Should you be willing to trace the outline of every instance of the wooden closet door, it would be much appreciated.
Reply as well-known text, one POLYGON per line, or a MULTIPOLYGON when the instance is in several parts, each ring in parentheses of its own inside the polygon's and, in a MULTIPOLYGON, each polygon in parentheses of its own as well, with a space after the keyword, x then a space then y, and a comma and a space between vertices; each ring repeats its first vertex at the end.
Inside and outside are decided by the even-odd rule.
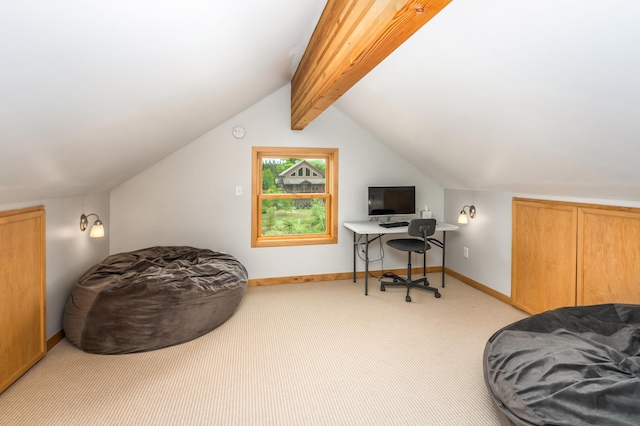
POLYGON ((577 304, 582 305, 609 303, 640 303, 640 211, 630 209, 580 208, 578 219, 578 255, 577 304))
POLYGON ((0 212, 0 393, 8 387, 46 354, 45 284, 45 213, 42 206, 28 209, 0 212))
POLYGON ((512 282, 511 300, 513 305, 529 313, 534 314, 564 306, 576 306, 576 249, 577 207, 551 202, 540 202, 531 200, 513 199, 512 206, 512 282))

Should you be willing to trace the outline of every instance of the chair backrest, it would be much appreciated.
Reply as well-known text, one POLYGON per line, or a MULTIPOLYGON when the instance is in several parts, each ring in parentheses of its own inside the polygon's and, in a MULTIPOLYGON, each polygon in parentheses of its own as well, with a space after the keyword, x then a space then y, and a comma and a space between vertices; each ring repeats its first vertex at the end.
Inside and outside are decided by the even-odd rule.
POLYGON ((427 237, 432 235, 435 233, 436 225, 436 220, 432 218, 428 219, 414 219, 409 222, 408 230, 408 234, 411 236, 420 237, 426 240, 427 237))

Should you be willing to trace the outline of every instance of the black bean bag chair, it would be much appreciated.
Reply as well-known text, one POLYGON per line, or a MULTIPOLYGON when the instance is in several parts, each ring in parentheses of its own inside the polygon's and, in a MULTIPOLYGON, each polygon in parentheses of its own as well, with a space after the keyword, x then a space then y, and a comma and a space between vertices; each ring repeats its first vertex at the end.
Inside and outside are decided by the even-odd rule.
POLYGON ((535 315, 507 326, 495 333, 486 344, 484 355, 484 378, 492 399, 502 416, 503 423, 519 425, 640 425, 640 305, 616 304, 561 308, 535 315))
POLYGON ((181 343, 197 338, 219 326, 235 312, 246 290, 248 276, 245 267, 232 255, 190 247, 152 247, 136 251, 111 255, 91 268, 79 278, 72 291, 64 312, 63 327, 67 339, 84 351, 101 354, 117 354, 147 351, 181 343))

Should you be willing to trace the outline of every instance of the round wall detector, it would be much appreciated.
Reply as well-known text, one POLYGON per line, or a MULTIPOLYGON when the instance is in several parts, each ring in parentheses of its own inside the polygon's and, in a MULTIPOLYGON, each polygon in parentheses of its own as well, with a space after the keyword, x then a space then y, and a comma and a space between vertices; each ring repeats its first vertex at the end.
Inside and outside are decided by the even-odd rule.
POLYGON ((239 139, 245 136, 245 130, 244 128, 240 126, 236 126, 233 130, 233 136, 239 139))

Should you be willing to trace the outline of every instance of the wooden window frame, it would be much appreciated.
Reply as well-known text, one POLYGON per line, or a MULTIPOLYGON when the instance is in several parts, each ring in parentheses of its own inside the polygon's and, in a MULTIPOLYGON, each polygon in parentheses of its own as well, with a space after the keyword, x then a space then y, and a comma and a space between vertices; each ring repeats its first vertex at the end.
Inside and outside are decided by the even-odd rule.
POLYGON ((337 244, 338 238, 338 148, 266 147, 252 147, 252 212, 251 247, 269 247, 328 244, 337 244), (326 234, 312 234, 265 236, 261 235, 262 227, 262 219, 261 202, 265 199, 279 199, 277 198, 297 199, 305 199, 314 198, 326 200, 326 234), (325 175, 325 193, 283 194, 262 194, 262 160, 266 157, 295 158, 326 158, 325 175))

